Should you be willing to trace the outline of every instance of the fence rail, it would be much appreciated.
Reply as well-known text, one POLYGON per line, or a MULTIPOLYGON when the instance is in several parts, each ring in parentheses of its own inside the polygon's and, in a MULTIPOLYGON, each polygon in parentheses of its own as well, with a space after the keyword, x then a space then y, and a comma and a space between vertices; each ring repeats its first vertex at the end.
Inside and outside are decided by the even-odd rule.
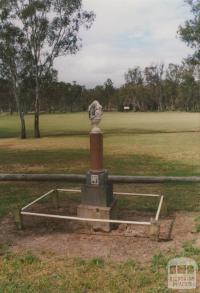
MULTIPOLYGON (((75 182, 80 183, 85 182, 86 178, 86 175, 76 174, 4 174, 0 173, 0 181, 48 181, 75 182)), ((178 183, 178 182, 182 183, 191 182, 196 183, 200 183, 200 176, 181 177, 165 176, 123 176, 111 175, 108 177, 110 182, 117 183, 147 183, 151 184, 158 183, 165 183, 174 182, 178 183)))

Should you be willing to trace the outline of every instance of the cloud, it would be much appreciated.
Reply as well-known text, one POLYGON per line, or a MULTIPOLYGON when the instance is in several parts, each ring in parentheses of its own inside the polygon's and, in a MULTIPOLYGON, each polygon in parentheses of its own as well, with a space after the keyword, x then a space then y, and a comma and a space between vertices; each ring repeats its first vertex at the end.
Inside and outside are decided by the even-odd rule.
POLYGON ((91 29, 87 31, 81 30, 81 36, 83 40, 83 48, 74 56, 68 56, 57 59, 55 65, 59 72, 59 80, 70 81, 74 80, 89 87, 95 86, 97 84, 102 84, 107 78, 111 78, 117 86, 124 82, 124 74, 128 68, 138 65, 143 67, 147 66, 153 62, 165 62, 166 64, 170 62, 179 63, 191 51, 177 37, 177 30, 179 25, 183 23, 190 16, 188 7, 184 4, 183 0, 87 0, 83 0, 84 7, 88 10, 93 10, 96 14, 96 19, 91 29))

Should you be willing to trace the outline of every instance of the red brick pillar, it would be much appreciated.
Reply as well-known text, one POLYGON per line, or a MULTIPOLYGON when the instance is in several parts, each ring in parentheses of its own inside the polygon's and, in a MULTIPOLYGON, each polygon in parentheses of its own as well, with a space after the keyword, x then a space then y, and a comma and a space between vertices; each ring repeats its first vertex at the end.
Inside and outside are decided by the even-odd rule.
POLYGON ((92 133, 91 131, 90 136, 90 165, 91 171, 102 171, 103 169, 103 135, 101 132, 97 133, 92 133))

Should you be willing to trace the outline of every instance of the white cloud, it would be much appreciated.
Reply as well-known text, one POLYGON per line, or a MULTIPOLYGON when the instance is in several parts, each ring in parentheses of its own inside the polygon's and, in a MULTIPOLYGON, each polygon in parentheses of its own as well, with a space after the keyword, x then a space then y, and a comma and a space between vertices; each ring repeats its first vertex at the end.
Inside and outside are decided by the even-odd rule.
POLYGON ((89 31, 81 31, 81 36, 83 40, 83 47, 77 55, 63 57, 56 60, 55 65, 59 72, 59 79, 66 81, 71 81, 75 80, 80 83, 89 86, 93 86, 104 82, 108 77, 112 79, 116 85, 123 83, 124 72, 130 67, 137 65, 146 66, 153 62, 179 62, 187 55, 190 50, 177 37, 177 27, 189 17, 189 11, 183 0, 83 0, 84 7, 89 10, 93 10, 96 14, 96 19, 92 27, 89 31))

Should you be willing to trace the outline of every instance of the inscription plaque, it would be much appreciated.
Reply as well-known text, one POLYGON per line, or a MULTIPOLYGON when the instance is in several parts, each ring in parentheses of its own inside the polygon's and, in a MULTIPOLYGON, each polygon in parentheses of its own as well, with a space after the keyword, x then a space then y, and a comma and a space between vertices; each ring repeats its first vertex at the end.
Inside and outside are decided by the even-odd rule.
POLYGON ((91 175, 91 185, 99 185, 99 176, 97 175, 91 175))

